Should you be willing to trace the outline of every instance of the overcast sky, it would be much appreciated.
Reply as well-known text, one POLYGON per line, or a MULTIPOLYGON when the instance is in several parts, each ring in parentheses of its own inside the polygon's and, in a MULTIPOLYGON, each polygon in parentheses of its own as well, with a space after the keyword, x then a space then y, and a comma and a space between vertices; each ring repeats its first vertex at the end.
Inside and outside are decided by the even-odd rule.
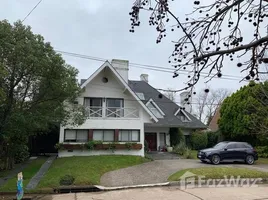
MULTIPOLYGON (((136 63, 171 68, 168 62, 168 58, 172 52, 174 45, 170 42, 182 34, 179 30, 166 37, 161 44, 156 44, 157 33, 154 27, 148 26, 148 14, 142 13, 141 22, 141 26, 137 28, 135 33, 129 33, 130 23, 130 18, 129 13, 134 0, 43 0, 37 8, 24 22, 24 24, 30 25, 34 33, 42 34, 46 41, 49 41, 56 50, 71 52, 107 59, 111 59, 115 58, 128 60, 132 63, 136 63)), ((145 73, 149 74, 149 83, 156 88, 167 88, 180 89, 184 87, 184 83, 187 79, 187 75, 181 75, 173 80, 172 73, 159 72, 146 69, 137 68, 130 66, 129 78, 133 80, 139 80, 140 73, 145 73)), ((0 0, 0 19, 7 19, 11 23, 24 18, 39 0, 0 0)), ((79 70, 79 79, 84 78, 88 78, 102 63, 102 62, 76 58, 64 55, 64 59, 79 70)), ((208 86, 212 88, 229 88, 234 91, 246 82, 239 83, 239 80, 228 80, 218 79, 206 84, 202 78, 197 87, 197 91, 208 86)), ((179 18, 185 18, 185 13, 191 11, 192 5, 192 1, 183 1, 184 5, 177 3, 172 8, 179 18)), ((223 75, 228 75, 241 76, 235 63, 227 63, 223 71, 223 75)))

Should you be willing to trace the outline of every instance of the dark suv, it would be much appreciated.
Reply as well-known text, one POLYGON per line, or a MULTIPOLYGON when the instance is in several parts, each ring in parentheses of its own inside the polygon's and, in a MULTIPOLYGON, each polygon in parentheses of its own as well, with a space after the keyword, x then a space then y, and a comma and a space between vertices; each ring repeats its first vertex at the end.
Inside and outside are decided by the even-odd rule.
POLYGON ((231 142, 225 141, 219 143, 213 147, 211 148, 205 149, 198 151, 197 157, 203 162, 207 162, 208 161, 214 164, 218 164, 222 161, 243 161, 251 165, 253 164, 255 160, 258 160, 258 155, 254 148, 249 144, 245 142, 231 142))

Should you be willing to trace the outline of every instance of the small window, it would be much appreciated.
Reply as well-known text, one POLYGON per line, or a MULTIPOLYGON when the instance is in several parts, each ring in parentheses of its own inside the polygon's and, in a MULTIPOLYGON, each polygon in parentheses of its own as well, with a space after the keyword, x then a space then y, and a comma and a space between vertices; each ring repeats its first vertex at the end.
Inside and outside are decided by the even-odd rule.
POLYGON ((63 141, 68 142, 76 142, 76 130, 66 130, 65 133, 65 140, 63 141))
POLYGON ((140 141, 140 134, 139 130, 120 130, 119 133, 119 141, 124 142, 136 142, 140 141))
POLYGON ((95 141, 99 141, 110 142, 114 141, 114 130, 94 130, 93 133, 93 140, 95 141))
POLYGON ((73 130, 65 130, 65 135, 64 142, 87 142, 88 140, 88 130, 75 130, 71 129, 73 130))
POLYGON ((147 106, 154 115, 158 118, 163 118, 163 116, 159 111, 153 104, 151 101, 147 106))
POLYGON ((179 111, 177 115, 176 116, 183 122, 185 122, 189 121, 189 120, 182 111, 179 111))
POLYGON ((88 131, 86 130, 78 130, 76 131, 77 135, 76 141, 79 142, 87 142, 88 140, 88 131))

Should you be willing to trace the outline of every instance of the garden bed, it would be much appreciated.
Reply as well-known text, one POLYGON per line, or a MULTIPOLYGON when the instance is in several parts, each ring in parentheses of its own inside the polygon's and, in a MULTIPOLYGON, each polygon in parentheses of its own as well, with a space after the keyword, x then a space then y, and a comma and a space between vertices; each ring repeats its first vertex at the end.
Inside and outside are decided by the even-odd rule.
POLYGON ((87 148, 87 144, 61 144, 61 146, 60 150, 87 150, 85 149, 92 150, 107 150, 111 149, 118 150, 141 150, 142 148, 142 144, 129 143, 121 144, 115 144, 112 143, 108 144, 96 144, 90 149, 87 148))

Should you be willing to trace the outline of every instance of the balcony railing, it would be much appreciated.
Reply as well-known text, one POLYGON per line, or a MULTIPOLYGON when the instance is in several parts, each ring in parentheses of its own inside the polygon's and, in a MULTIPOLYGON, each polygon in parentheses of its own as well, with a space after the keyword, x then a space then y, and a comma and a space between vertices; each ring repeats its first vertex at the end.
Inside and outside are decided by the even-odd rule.
POLYGON ((115 107, 105 107, 107 108, 99 107, 86 107, 86 110, 89 118, 139 118, 139 109, 137 108, 124 108, 126 107, 121 108, 115 107))

